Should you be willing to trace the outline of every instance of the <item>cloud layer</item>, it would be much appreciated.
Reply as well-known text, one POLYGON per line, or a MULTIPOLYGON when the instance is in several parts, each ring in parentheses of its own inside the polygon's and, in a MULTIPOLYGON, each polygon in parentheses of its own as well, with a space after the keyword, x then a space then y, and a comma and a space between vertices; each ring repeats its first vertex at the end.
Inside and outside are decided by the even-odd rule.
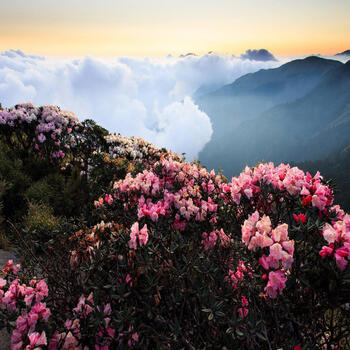
POLYGON ((279 65, 275 62, 259 62, 241 59, 233 56, 211 54, 200 56, 153 58, 131 58, 99 59, 88 57, 77 59, 55 59, 32 55, 27 55, 20 51, 10 50, 0 54, 0 102, 6 107, 25 101, 32 101, 35 105, 54 104, 75 112, 81 120, 91 118, 112 132, 118 132, 122 135, 143 137, 161 147, 166 147, 180 153, 185 152, 187 159, 192 160, 211 138, 212 130, 210 118, 196 106, 191 97, 203 87, 207 91, 232 82, 241 75, 263 68, 268 68, 279 65))

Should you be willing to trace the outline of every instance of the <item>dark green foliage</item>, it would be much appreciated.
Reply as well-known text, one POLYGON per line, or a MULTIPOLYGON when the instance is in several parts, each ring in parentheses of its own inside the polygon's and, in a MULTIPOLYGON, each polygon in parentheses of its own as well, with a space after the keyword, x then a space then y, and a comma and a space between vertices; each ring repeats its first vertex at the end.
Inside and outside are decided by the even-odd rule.
MULTIPOLYGON (((90 215, 94 200, 100 196, 110 184, 111 180, 123 179, 128 171, 135 173, 143 170, 142 163, 133 165, 126 159, 110 160, 105 153, 108 149, 104 138, 109 132, 91 120, 87 120, 73 130, 76 146, 66 150, 64 160, 53 160, 44 153, 40 155, 23 141, 28 139, 26 128, 31 128, 25 124, 20 130, 15 128, 11 135, 4 133, 0 134, 0 179, 5 185, 0 197, 2 208, 2 218, 4 230, 10 222, 22 225, 24 230, 28 230, 28 216, 32 215, 35 207, 35 213, 42 210, 57 221, 66 218, 88 217, 90 224, 94 223, 95 218, 90 215)), ((27 132, 32 133, 33 129, 27 132)))
POLYGON ((60 219, 54 216, 52 208, 48 206, 43 203, 31 203, 29 202, 27 215, 23 218, 23 226, 28 232, 32 237, 31 238, 27 237, 27 241, 47 241, 52 238, 52 234, 60 223, 60 219))
POLYGON ((15 221, 18 221, 26 212, 27 207, 24 194, 32 182, 30 175, 25 172, 23 168, 23 161, 19 158, 14 157, 14 153, 5 147, 1 147, 0 156, 0 176, 6 183, 6 192, 3 198, 3 213, 5 217, 15 221))
POLYGON ((0 177, 0 249, 7 249, 8 247, 8 241, 5 229, 5 227, 4 223, 5 219, 3 213, 3 196, 5 195, 7 184, 5 180, 2 180, 0 177))
POLYGON ((78 216, 82 213, 84 207, 89 200, 89 191, 88 186, 85 178, 80 175, 81 170, 77 166, 73 167, 70 175, 67 180, 65 188, 63 193, 64 199, 64 203, 66 207, 64 210, 67 217, 78 216))

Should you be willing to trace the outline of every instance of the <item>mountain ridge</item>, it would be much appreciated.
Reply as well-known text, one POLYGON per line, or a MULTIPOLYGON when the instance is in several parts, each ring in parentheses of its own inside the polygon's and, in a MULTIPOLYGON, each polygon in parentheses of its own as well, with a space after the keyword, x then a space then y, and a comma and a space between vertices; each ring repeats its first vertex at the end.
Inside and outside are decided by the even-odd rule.
MULTIPOLYGON (((311 160, 331 151, 349 141, 350 129, 350 61, 345 64, 339 63, 332 63, 332 68, 322 72, 318 69, 318 79, 311 78, 319 82, 300 97, 283 103, 277 103, 255 114, 255 118, 242 119, 233 127, 224 127, 225 123, 220 123, 214 118, 214 131, 212 139, 200 153, 199 158, 204 164, 214 168, 223 168, 229 176, 240 171, 244 167, 246 160, 250 166, 260 161, 300 161, 311 160), (328 137, 330 142, 322 141, 328 137)), ((326 64, 334 60, 327 60, 317 57, 310 57, 303 60, 293 61, 278 68, 286 69, 293 67, 304 67, 314 63, 318 64, 326 64)), ((259 72, 238 79, 250 79, 259 72)), ((227 121, 228 126, 231 121, 227 121)))
POLYGON ((350 56, 350 49, 348 50, 346 50, 340 53, 335 54, 334 56, 345 56, 343 55, 348 56, 350 56))

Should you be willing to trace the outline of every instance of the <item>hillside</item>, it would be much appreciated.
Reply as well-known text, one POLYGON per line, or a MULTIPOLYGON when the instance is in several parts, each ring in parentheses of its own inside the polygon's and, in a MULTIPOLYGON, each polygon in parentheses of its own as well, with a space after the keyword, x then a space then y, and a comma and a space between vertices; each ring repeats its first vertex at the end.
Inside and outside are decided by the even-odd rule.
POLYGON ((350 56, 350 50, 346 50, 340 53, 335 54, 335 56, 350 56))
POLYGON ((345 308, 350 290, 350 216, 334 203, 333 190, 318 172, 312 175, 288 164, 275 165, 268 163, 246 169, 238 176, 230 180, 195 163, 187 163, 175 153, 156 147, 143 139, 112 134, 91 120, 80 122, 74 113, 49 105, 37 107, 29 103, 22 103, 7 109, 0 108, 0 241, 11 244, 20 263, 10 260, 1 268, 0 287, 0 330, 5 327, 11 333, 11 349, 65 350, 70 349, 196 349, 289 349, 333 347, 340 343, 350 346, 349 311, 345 308), (329 334, 329 321, 333 326, 334 334, 329 334))
MULTIPOLYGON (((209 167, 223 168, 228 176, 234 173, 238 173, 246 164, 253 165, 260 161, 297 161, 318 159, 322 158, 328 153, 350 142, 348 130, 349 126, 350 88, 350 63, 345 64, 314 57, 299 61, 294 61, 287 65, 280 67, 281 71, 294 71, 293 78, 289 80, 287 75, 280 74, 280 84, 288 86, 279 93, 277 87, 269 100, 270 105, 277 103, 269 108, 262 108, 252 117, 239 122, 232 122, 233 116, 227 118, 227 129, 222 128, 213 118, 214 132, 212 139, 200 154, 200 161, 209 167), (304 89, 298 89, 298 83, 303 85, 302 81, 307 82, 304 89), (278 103, 289 95, 292 100, 282 103, 278 103), (293 94, 288 94, 283 91, 298 90, 293 94), (304 72, 310 79, 302 79, 304 72), (230 123, 236 125, 230 128, 230 123), (296 99, 298 94, 303 95, 296 99)), ((237 98, 236 96, 245 95, 247 91, 254 91, 252 103, 256 103, 255 97, 260 90, 259 75, 267 75, 269 71, 261 72, 254 79, 254 74, 240 78, 234 86, 226 87, 228 100, 237 98)), ((277 70, 272 70, 271 74, 275 75, 277 70)), ((265 96, 269 95, 265 90, 265 96)))
POLYGON ((304 95, 312 89, 321 80, 323 75, 334 68, 341 66, 340 61, 322 59, 318 57, 312 56, 302 60, 295 60, 285 64, 278 68, 270 69, 263 69, 255 73, 250 73, 239 78, 233 83, 225 86, 209 94, 202 94, 195 102, 209 115, 214 125, 214 132, 219 136, 222 131, 227 130, 224 125, 229 126, 235 126, 245 120, 255 118, 261 113, 271 107, 277 104, 292 101, 304 95))

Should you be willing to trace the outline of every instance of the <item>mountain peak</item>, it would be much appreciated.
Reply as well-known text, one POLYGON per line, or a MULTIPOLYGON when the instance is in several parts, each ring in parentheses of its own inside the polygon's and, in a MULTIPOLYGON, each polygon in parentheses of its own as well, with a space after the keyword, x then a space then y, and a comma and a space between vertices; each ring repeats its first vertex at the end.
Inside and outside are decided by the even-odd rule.
POLYGON ((312 55, 307 57, 303 60, 312 61, 320 61, 325 59, 316 55, 312 55))
POLYGON ((252 49, 254 50, 248 49, 245 53, 240 56, 243 59, 247 59, 257 61, 279 61, 274 57, 275 56, 268 51, 269 50, 263 49, 258 49, 260 50, 252 49))
POLYGON ((350 50, 345 50, 347 51, 344 51, 340 53, 335 54, 334 56, 350 56, 350 50))
POLYGON ((197 56, 197 54, 191 52, 186 54, 182 54, 178 57, 182 58, 192 56, 197 56))
POLYGON ((342 63, 334 59, 328 59, 316 56, 308 56, 308 57, 300 59, 293 60, 282 65, 281 68, 288 69, 286 68, 294 67, 298 69, 300 69, 300 67, 306 67, 304 68, 313 67, 315 68, 320 67, 325 67, 330 66, 334 67, 343 65, 342 64, 342 63))

